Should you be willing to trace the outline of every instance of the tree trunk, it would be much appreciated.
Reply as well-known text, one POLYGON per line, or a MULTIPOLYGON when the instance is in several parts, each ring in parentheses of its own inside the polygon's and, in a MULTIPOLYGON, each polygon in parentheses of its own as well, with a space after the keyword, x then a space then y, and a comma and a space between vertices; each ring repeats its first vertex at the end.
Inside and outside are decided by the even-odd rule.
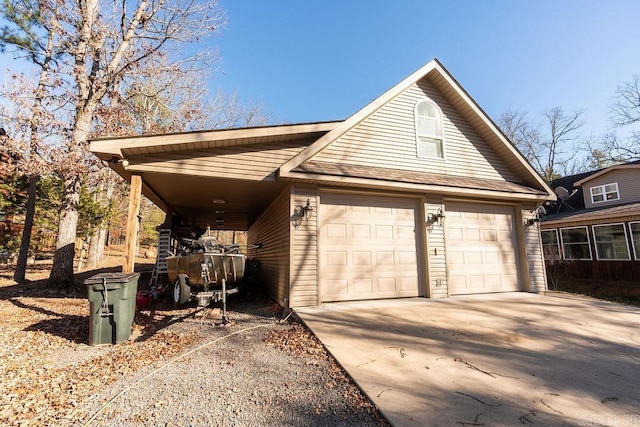
POLYGON ((34 219, 36 200, 37 183, 40 178, 36 175, 28 175, 28 196, 25 215, 25 220, 17 263, 13 278, 16 282, 21 283, 25 281, 26 269, 29 247, 34 219))
MULTIPOLYGON (((108 233, 107 226, 108 228, 108 220, 103 219, 100 224, 98 229, 90 236, 91 240, 87 262, 87 268, 97 268, 98 263, 104 259, 104 250, 108 233)), ((106 182, 106 191, 102 185, 100 187, 100 193, 97 199, 106 205, 110 205, 113 194, 115 189, 114 178, 112 175, 106 182)))
POLYGON ((87 263, 86 267, 89 269, 96 269, 99 259, 99 237, 101 229, 99 229, 91 233, 89 237, 90 242, 87 259, 87 263))
POLYGON ((52 268, 48 283, 50 287, 64 288, 70 290, 74 286, 73 266, 75 251, 75 242, 78 219, 78 208, 80 193, 81 181, 78 175, 73 175, 64 179, 64 185, 62 201, 62 205, 60 210, 58 232, 56 243, 56 249, 52 268))

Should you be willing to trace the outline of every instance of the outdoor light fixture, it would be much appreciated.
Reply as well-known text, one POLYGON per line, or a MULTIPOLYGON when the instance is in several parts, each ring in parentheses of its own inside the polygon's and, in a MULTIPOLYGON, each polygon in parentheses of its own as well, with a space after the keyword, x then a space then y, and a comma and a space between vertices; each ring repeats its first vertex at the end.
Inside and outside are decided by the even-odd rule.
POLYGON ((129 162, 127 159, 122 158, 114 156, 109 162, 115 165, 118 164, 122 164, 123 167, 128 167, 130 163, 129 162))
POLYGON ((302 207, 303 213, 304 218, 308 221, 309 218, 313 209, 310 204, 310 199, 307 199, 306 206, 302 207))
POLYGON ((313 208, 310 203, 310 199, 308 199, 305 206, 298 205, 294 207, 294 211, 291 220, 292 224, 296 230, 299 228, 302 222, 302 219, 308 221, 311 215, 313 208))
POLYGON ((226 200, 221 198, 214 198, 213 201, 214 204, 225 204, 226 202, 226 200))
POLYGON ((441 228, 444 224, 444 220, 445 216, 442 206, 437 212, 438 213, 428 213, 426 222, 428 226, 432 226, 437 223, 441 228))
POLYGON ((540 221, 541 220, 537 217, 531 217, 533 218, 529 218, 524 221, 524 225, 525 227, 529 227, 540 221))

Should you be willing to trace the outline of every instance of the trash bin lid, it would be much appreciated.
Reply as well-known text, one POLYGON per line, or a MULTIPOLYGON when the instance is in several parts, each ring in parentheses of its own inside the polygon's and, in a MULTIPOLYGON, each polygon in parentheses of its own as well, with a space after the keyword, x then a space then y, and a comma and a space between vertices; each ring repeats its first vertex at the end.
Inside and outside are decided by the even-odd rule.
POLYGON ((87 285, 100 284, 104 283, 106 278, 106 283, 126 283, 136 278, 141 274, 136 272, 130 273, 121 273, 100 273, 85 279, 84 284, 87 285))

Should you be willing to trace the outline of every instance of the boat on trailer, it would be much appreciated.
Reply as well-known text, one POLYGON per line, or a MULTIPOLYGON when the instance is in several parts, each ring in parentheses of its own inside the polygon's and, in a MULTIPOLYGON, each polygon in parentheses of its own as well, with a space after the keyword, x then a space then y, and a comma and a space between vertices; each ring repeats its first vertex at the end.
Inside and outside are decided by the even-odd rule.
MULTIPOLYGON (((179 255, 166 257, 168 278, 173 285, 173 300, 175 306, 179 306, 194 298, 198 300, 198 306, 205 307, 214 302, 222 302, 223 310, 222 321, 227 324, 226 305, 226 296, 239 292, 239 287, 244 276, 246 260, 246 255, 239 253, 240 245, 221 245, 214 236, 203 236, 198 239, 180 239, 179 255)), ((248 247, 258 248, 263 245, 257 244, 248 247)))

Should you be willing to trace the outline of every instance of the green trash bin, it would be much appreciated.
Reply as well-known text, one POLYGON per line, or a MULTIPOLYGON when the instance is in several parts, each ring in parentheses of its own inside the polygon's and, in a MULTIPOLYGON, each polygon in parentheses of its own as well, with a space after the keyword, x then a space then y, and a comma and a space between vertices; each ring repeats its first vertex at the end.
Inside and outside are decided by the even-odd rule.
POLYGON ((90 323, 88 344, 92 346, 103 344, 113 344, 125 341, 130 337, 135 311, 135 305, 139 273, 100 273, 85 280, 90 307, 90 323))

